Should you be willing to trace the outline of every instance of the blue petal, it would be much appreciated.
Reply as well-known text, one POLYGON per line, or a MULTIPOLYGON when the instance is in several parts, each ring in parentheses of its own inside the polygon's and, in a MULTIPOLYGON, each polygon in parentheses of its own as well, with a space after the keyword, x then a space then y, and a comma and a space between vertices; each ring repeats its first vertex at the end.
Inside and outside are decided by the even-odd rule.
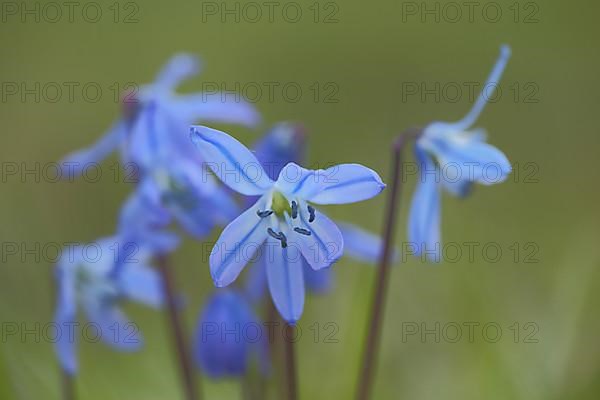
POLYGON ((248 275, 245 282, 245 290, 250 300, 256 303, 262 300, 266 292, 267 286, 266 263, 266 255, 267 251, 263 242, 263 244, 257 253, 257 257, 249 268, 248 275))
POLYGON ((313 222, 309 222, 309 216, 304 203, 299 206, 300 210, 296 219, 287 219, 291 227, 288 237, 289 246, 298 248, 308 263, 313 269, 318 270, 329 267, 334 263, 342 256, 344 248, 344 239, 337 225, 325 215, 315 209, 315 218, 313 222), (294 227, 298 227, 310 232, 310 235, 301 234, 294 230, 294 227))
POLYGON ((253 105, 243 100, 237 101, 229 101, 222 98, 220 93, 210 95, 201 93, 179 96, 172 100, 173 108, 178 114, 180 118, 191 123, 197 122, 208 123, 222 123, 239 124, 244 126, 253 127, 257 126, 261 122, 261 117, 259 113, 253 105))
POLYGON ((272 180, 276 180, 284 166, 291 162, 294 163, 301 163, 304 159, 306 144, 303 127, 297 124, 284 122, 274 125, 253 147, 256 157, 272 180))
POLYGON ((206 375, 214 379, 230 377, 238 377, 244 375, 248 368, 248 364, 253 351, 264 340, 259 337, 262 332, 262 327, 259 323, 248 303, 242 296, 235 291, 221 288, 211 295, 201 313, 194 337, 194 358, 206 375))
POLYGON ((183 138, 186 127, 185 123, 174 118, 168 109, 156 102, 151 102, 143 107, 140 111, 131 129, 125 158, 126 162, 133 162, 139 170, 140 174, 155 167, 158 163, 166 161, 176 154, 173 149, 177 142, 175 138, 178 135, 183 138))
POLYGON ((295 324, 301 317, 303 310, 305 297, 303 263, 301 255, 296 246, 290 245, 284 249, 278 240, 269 237, 267 241, 267 270, 268 284, 272 299, 277 309, 284 320, 291 324, 295 324))
POLYGON ((101 162, 111 153, 117 149, 119 145, 125 139, 126 129, 125 124, 121 119, 113 124, 105 134, 95 143, 89 147, 72 153, 66 156, 60 163, 62 171, 62 177, 71 179, 82 174, 90 166, 101 162))
POLYGON ((164 229, 171 222, 171 217, 167 210, 161 206, 158 191, 155 184, 152 179, 144 179, 137 187, 135 191, 126 201, 120 212, 118 228, 120 239, 123 243, 132 242, 139 246, 150 247, 155 253, 168 253, 174 251, 180 243, 180 238, 175 234, 164 229))
POLYGON ((462 134, 448 135, 444 138, 431 138, 426 143, 426 147, 437 157, 441 170, 441 179, 455 181, 463 180, 474 181, 485 185, 489 185, 502 182, 506 180, 512 168, 506 156, 497 148, 479 140, 477 135, 462 134))
MULTIPOLYGON (((338 222, 337 224, 342 234, 344 241, 344 254, 360 261, 372 264, 376 264, 380 259, 383 248, 383 241, 380 237, 357 226, 351 224, 338 222)), ((399 258, 399 253, 397 249, 394 249, 393 259, 396 260, 399 258)))
POLYGON ((207 165, 221 181, 234 190, 245 195, 259 195, 264 193, 273 186, 273 182, 268 176, 254 155, 242 144, 231 136, 223 132, 202 126, 195 126, 191 128, 191 139, 200 151, 207 165))
POLYGON ((412 199, 409 215, 408 234, 409 240, 416 255, 420 255, 425 251, 429 260, 439 262, 440 258, 440 194, 439 185, 437 181, 437 175, 432 172, 436 169, 434 161, 415 145, 415 153, 422 170, 415 192, 412 199), (429 171, 430 173, 423 172, 423 170, 429 171))
POLYGON ((379 194, 386 187, 376 172, 359 164, 342 164, 323 170, 312 171, 303 169, 291 162, 283 169, 278 178, 277 185, 291 195, 295 195, 317 204, 344 204, 356 202, 371 198, 379 194))
POLYGON ((511 55, 511 48, 507 45, 502 45, 500 49, 500 54, 493 68, 488 77, 484 88, 470 111, 462 120, 447 125, 452 129, 458 131, 464 131, 474 124, 487 103, 488 99, 493 96, 493 92, 498 84, 509 60, 511 55), (490 93, 489 89, 493 89, 490 93))
POLYGON ((98 331, 103 342, 120 351, 135 351, 140 349, 143 344, 139 329, 137 325, 129 321, 119 308, 114 304, 107 304, 99 298, 86 298, 83 305, 87 314, 89 321, 97 325, 98 331))
POLYGON ((56 271, 56 275, 58 287, 58 294, 57 303, 54 320, 61 334, 58 338, 55 344, 55 350, 62 368, 69 374, 73 375, 77 372, 78 366, 76 351, 76 343, 75 339, 74 328, 76 321, 76 298, 74 277, 59 265, 56 271))
POLYGON ((207 234, 215 224, 225 224, 231 222, 240 212, 238 205, 233 199, 230 191, 224 189, 222 185, 218 184, 212 175, 206 171, 202 172, 200 166, 187 160, 181 160, 170 163, 170 178, 177 187, 175 191, 166 190, 163 194, 163 199, 173 214, 188 232, 198 238, 207 234))
POLYGON ((120 287, 122 294, 131 300, 140 302, 153 307, 158 308, 162 306, 164 302, 164 292, 162 279, 159 273, 148 266, 131 264, 131 263, 120 271, 119 276, 120 287))
POLYGON ((279 173, 275 186, 276 185, 277 190, 287 194, 290 197, 298 197, 305 198, 306 195, 312 195, 321 189, 321 179, 319 179, 318 171, 306 169, 293 162, 288 162, 279 173))
POLYGON ((223 230, 212 251, 209 260, 211 275, 217 287, 222 287, 228 285, 235 280, 243 268, 252 258, 267 236, 267 229, 269 225, 269 218, 261 218, 257 215, 257 211, 261 209, 263 202, 261 200, 234 220, 223 230))
POLYGON ((303 267, 305 283, 308 290, 317 293, 325 293, 331 290, 333 283, 334 276, 334 272, 332 268, 327 268, 316 271, 309 266, 304 260, 304 267, 303 267))
POLYGON ((187 53, 180 53, 173 56, 164 66, 155 79, 154 85, 164 89, 173 90, 184 80, 198 74, 200 70, 201 64, 199 58, 194 55, 187 53))

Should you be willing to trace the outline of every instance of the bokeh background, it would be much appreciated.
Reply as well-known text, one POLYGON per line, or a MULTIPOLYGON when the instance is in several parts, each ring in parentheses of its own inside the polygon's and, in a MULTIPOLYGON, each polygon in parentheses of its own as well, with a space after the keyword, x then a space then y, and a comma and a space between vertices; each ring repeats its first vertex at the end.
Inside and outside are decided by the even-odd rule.
MULTIPOLYGON (((0 74, 4 83, 79 82, 72 102, 65 92, 57 102, 50 101, 2 93, 0 155, 4 171, 0 188, 0 241, 30 248, 38 244, 91 241, 114 232, 119 206, 133 187, 114 178, 115 155, 105 162, 101 181, 50 182, 42 176, 6 176, 6 165, 42 166, 94 141, 120 113, 112 85, 149 82, 168 57, 180 50, 199 54, 206 64, 202 75, 185 83, 181 92, 201 90, 206 83, 223 83, 227 89, 271 82, 299 84, 303 95, 294 103, 278 89, 270 100, 266 91, 255 101, 265 120, 257 131, 220 125, 249 145, 272 123, 282 120, 302 121, 309 132, 309 164, 357 162, 370 166, 389 179, 390 144, 394 136, 406 127, 462 117, 471 106, 465 82, 483 82, 496 58, 500 43, 510 43, 514 53, 503 80, 501 97, 486 109, 478 124, 487 128, 491 142, 504 151, 516 168, 509 182, 491 187, 478 187, 468 200, 443 197, 443 238, 445 243, 458 243, 464 254, 456 261, 431 265, 409 256, 393 270, 374 398, 449 399, 597 399, 600 391, 599 300, 600 233, 598 149, 600 142, 597 119, 600 57, 597 40, 599 4, 593 1, 516 1, 479 2, 470 21, 467 7, 460 2, 461 18, 442 0, 438 15, 423 13, 425 7, 435 10, 436 2, 360 1, 297 1, 285 16, 292 20, 298 7, 303 11, 299 23, 287 22, 280 2, 270 23, 265 6, 257 23, 252 10, 240 8, 240 18, 206 14, 207 2, 169 1, 117 2, 117 22, 112 1, 96 1, 103 14, 98 23, 85 22, 79 5, 70 23, 66 12, 57 23, 11 15, 4 7, 0 29, 0 74), (414 83, 434 89, 436 84, 465 87, 463 94, 407 95, 406 88, 414 83), (401 337, 409 324, 434 329, 439 322, 439 343, 432 334, 401 337), (92 81, 104 90, 96 103, 86 100, 80 88, 92 81), (480 250, 487 243, 494 243, 503 253, 495 263, 480 250), (481 328, 489 322, 502 328, 499 340, 484 335, 481 328), (467 257, 464 242, 480 243, 472 261, 467 257), (462 325, 462 337, 454 344, 451 325, 462 325), (471 341, 465 323, 477 323, 471 341), (315 99, 315 82, 321 94, 315 99)), ((300 324, 304 334, 298 345, 300 390, 302 399, 350 398, 354 390, 375 268, 345 258, 335 266, 337 282, 331 295, 310 297, 300 324), (324 324, 335 322, 337 343, 324 343, 324 324), (310 325, 320 323, 321 337, 316 344, 310 325)), ((119 354, 100 344, 81 343, 77 391, 80 399, 178 399, 181 395, 165 314, 130 304, 126 309, 145 335, 146 346, 139 354, 119 354)), ((0 321, 29 327, 50 322, 53 313, 51 263, 20 251, 18 255, 3 254, 0 269, 0 321)), ((0 399, 60 399, 59 373, 51 344, 42 338, 10 336, 4 334, 0 347, 0 399)), ((190 331, 212 286, 201 243, 188 240, 174 258, 178 286, 189 302, 184 314, 190 331)), ((378 232, 382 229, 384 195, 368 202, 326 209, 330 215, 378 232)), ((240 399, 240 384, 234 381, 215 382, 203 381, 209 399, 240 399)), ((402 200, 397 245, 406 240, 406 213, 414 179, 408 179, 402 200)))

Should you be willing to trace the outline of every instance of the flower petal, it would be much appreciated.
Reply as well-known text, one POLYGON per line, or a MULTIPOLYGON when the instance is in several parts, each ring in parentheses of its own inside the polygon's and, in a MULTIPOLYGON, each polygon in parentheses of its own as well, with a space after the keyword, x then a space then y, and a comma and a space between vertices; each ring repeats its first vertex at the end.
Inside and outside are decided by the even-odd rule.
POLYGON ((470 111, 464 118, 457 122, 448 124, 449 127, 456 131, 465 131, 473 125, 483 110, 488 101, 488 99, 492 97, 493 93, 496 88, 510 58, 511 54, 511 48, 507 45, 502 45, 500 49, 500 54, 484 86, 484 88, 470 111))
POLYGON ((217 287, 223 287, 228 285, 235 280, 243 268, 252 258, 257 250, 267 237, 267 229, 270 222, 270 218, 261 218, 257 215, 257 211, 260 210, 264 203, 263 199, 260 199, 254 206, 244 212, 224 229, 216 243, 211 253, 209 260, 211 275, 217 287))
POLYGON ((267 251, 264 242, 258 251, 256 259, 249 268, 248 275, 245 282, 245 291, 252 302, 256 302, 261 301, 266 292, 267 286, 266 263, 266 255, 267 251))
POLYGON ((260 123, 261 119, 260 114, 252 104, 244 100, 234 101, 230 101, 222 97, 223 95, 219 93, 214 94, 198 93, 199 94, 182 95, 172 100, 174 109, 182 119, 191 123, 198 122, 211 122, 237 124, 250 127, 255 127, 260 123))
POLYGON ((510 163, 505 155, 497 148, 480 140, 478 135, 462 134, 449 136, 445 138, 432 138, 427 141, 426 146, 437 158, 441 169, 441 179, 456 182, 463 180, 474 181, 485 185, 489 185, 505 181, 512 170, 510 163))
POLYGON ((342 256, 344 247, 344 239, 337 225, 325 215, 315 209, 315 217, 313 221, 309 222, 310 218, 306 209, 306 205, 303 201, 299 207, 298 217, 295 219, 288 218, 288 223, 290 227, 288 241, 290 246, 297 246, 309 265, 315 270, 319 270, 330 266, 334 263, 342 256), (294 228, 298 228, 302 229, 306 232, 310 232, 310 235, 298 233, 294 228))
POLYGON ((178 53, 172 57, 163 67, 156 77, 153 85, 164 89, 173 90, 184 80, 198 74, 201 67, 201 63, 199 58, 192 54, 186 53, 178 53))
POLYGON ((236 291, 225 289, 221 289, 216 291, 211 295, 203 308, 199 319, 194 337, 194 357, 197 363, 207 375, 212 378, 240 377, 250 368, 249 363, 253 358, 255 346, 264 341, 261 336, 258 340, 254 340, 255 333, 260 336, 262 326, 259 323, 250 305, 244 297, 236 291))
POLYGON ((346 204, 366 200, 379 194, 386 187, 376 172, 359 164, 342 164, 323 170, 307 170, 290 162, 281 172, 276 185, 290 195, 300 197, 317 204, 346 204))
POLYGON ((76 344, 74 332, 74 327, 76 323, 76 301, 75 284, 73 280, 74 277, 59 265, 56 271, 56 278, 58 286, 58 294, 57 303, 54 320, 59 330, 60 334, 54 346, 57 356, 62 367, 68 374, 73 375, 77 372, 78 364, 76 354, 76 344))
MULTIPOLYGON (((86 298, 83 305, 88 316, 90 323, 96 324, 96 327, 103 342, 118 350, 125 351, 135 351, 140 349, 143 343, 138 326, 134 323, 130 322, 120 309, 114 304, 107 304, 99 298, 86 298)), ((94 332, 91 328, 89 332, 94 332)))
POLYGON ((158 308, 162 306, 164 302, 164 296, 163 283, 160 274, 155 270, 148 266, 130 264, 119 271, 119 280, 120 288, 123 294, 130 299, 136 301, 143 303, 152 307, 158 308))
POLYGON ((256 157, 261 163, 271 179, 276 180, 283 168, 289 163, 300 163, 304 158, 306 146, 306 138, 304 133, 304 129, 301 125, 287 122, 282 122, 273 126, 253 147, 256 157))
POLYGON ((305 298, 304 278, 302 257, 296 246, 292 245, 283 248, 278 240, 269 237, 267 240, 267 273, 269 289, 274 303, 277 309, 284 320, 291 324, 295 324, 301 317, 303 310, 305 298))
POLYGON ((268 176, 254 155, 242 144, 231 136, 223 132, 202 126, 192 126, 191 131, 191 139, 200 151, 207 165, 221 181, 234 190, 245 195, 261 195, 273 186, 273 182, 268 176))
MULTIPOLYGON (((380 236, 367 231, 353 224, 336 222, 341 232, 344 239, 344 254, 360 261, 372 264, 376 264, 380 259, 383 248, 383 241, 380 236)), ((392 259, 397 261, 399 258, 399 251, 395 248, 392 259)))
POLYGON ((146 105, 140 110, 136 119, 129 133, 129 139, 125 157, 125 162, 133 162, 139 169, 139 173, 152 169, 159 163, 169 159, 173 152, 173 147, 176 143, 175 136, 179 133, 183 138, 185 130, 185 125, 172 117, 167 108, 154 101, 146 105))
POLYGON ((116 150, 121 142, 125 139, 126 129, 125 122, 121 120, 116 121, 102 137, 90 147, 76 151, 66 156, 60 163, 63 178, 73 179, 75 177, 79 176, 89 167, 101 162, 111 153, 116 150))
POLYGON ((422 150, 417 146, 415 146, 415 153, 422 170, 412 200, 409 214, 408 233, 409 240, 416 255, 420 255, 425 251, 430 261, 434 261, 438 262, 440 259, 440 194, 439 185, 437 181, 437 174, 433 173, 436 167, 432 159, 422 150), (430 173, 423 172, 423 170, 429 171, 430 173))
POLYGON ((317 271, 313 269, 303 260, 304 265, 303 269, 305 282, 307 289, 313 292, 318 293, 325 293, 330 291, 333 284, 334 272, 333 268, 328 268, 322 269, 317 271))

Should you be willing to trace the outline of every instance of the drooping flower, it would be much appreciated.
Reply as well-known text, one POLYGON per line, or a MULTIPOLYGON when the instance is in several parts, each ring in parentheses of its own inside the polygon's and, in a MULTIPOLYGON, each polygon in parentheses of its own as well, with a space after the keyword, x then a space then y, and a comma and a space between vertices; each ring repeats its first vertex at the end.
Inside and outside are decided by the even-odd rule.
MULTIPOLYGON (((253 146, 255 156, 271 179, 276 180, 284 166, 291 162, 298 164, 304 163, 306 150, 306 135, 301 125, 288 122, 283 122, 275 125, 253 146)), ((349 223, 337 222, 344 240, 344 255, 369 264, 375 264, 379 258, 383 245, 380 237, 349 223)), ((262 299, 267 290, 266 259, 267 250, 262 248, 258 252, 259 256, 254 262, 246 281, 246 290, 253 302, 262 299)), ((306 288, 316 293, 324 293, 330 290, 334 280, 332 267, 315 271, 303 259, 304 269, 304 277, 306 288)), ((256 201, 258 197, 246 197, 248 208, 256 201)))
POLYGON ((307 170, 294 163, 289 163, 281 170, 275 182, 270 178, 252 152, 238 141, 226 133, 202 126, 191 127, 191 138, 210 167, 220 180, 235 191, 248 196, 260 196, 256 203, 240 215, 225 228, 214 247, 209 258, 211 274, 216 286, 220 287, 227 286, 236 279, 249 260, 264 243, 268 252, 266 258, 268 284, 274 303, 282 317, 290 323, 295 323, 302 314, 305 293, 304 282, 303 259, 315 270, 320 270, 331 266, 343 253, 344 242, 342 234, 333 221, 313 207, 312 204, 345 204, 366 200, 379 194, 385 186, 377 173, 359 164, 342 164, 323 170, 307 170))
POLYGON ((142 344, 142 338, 136 325, 129 321, 119 306, 123 300, 132 300, 157 308, 163 304, 162 282, 159 274, 150 267, 151 249, 125 240, 119 235, 103 238, 92 244, 72 246, 62 254, 55 271, 58 288, 55 322, 60 333, 55 348, 60 362, 65 371, 72 375, 77 372, 78 364, 76 353, 76 328, 78 308, 83 309, 90 325, 86 331, 117 350, 126 351, 138 350, 142 344))
POLYGON ((201 64, 198 58, 190 54, 183 53, 173 56, 159 73, 153 83, 142 86, 135 97, 125 96, 123 103, 123 117, 116 121, 98 141, 88 148, 69 154, 62 162, 66 175, 80 175, 85 168, 93 163, 99 163, 111 153, 120 148, 123 161, 128 162, 141 170, 146 169, 153 160, 151 152, 153 145, 168 143, 170 148, 177 148, 181 157, 189 153, 188 126, 197 121, 205 121, 222 122, 254 126, 260 121, 260 116, 251 104, 243 101, 232 101, 218 93, 198 93, 179 95, 175 92, 176 87, 185 80, 199 73, 201 64), (144 121, 147 114, 156 113, 158 109, 160 114, 169 117, 160 119, 160 127, 153 132, 139 128, 137 121, 144 121))
POLYGON ((214 379, 233 377, 241 377, 246 373, 253 358, 258 360, 261 368, 265 373, 268 366, 267 343, 263 325, 259 322, 247 300, 238 291, 227 289, 219 289, 212 294, 203 308, 199 318, 194 338, 194 357, 196 362, 207 376, 214 379))
POLYGON ((441 252, 440 235, 440 192, 442 187, 455 196, 464 196, 468 194, 471 184, 475 182, 485 185, 490 185, 504 181, 511 172, 511 166, 507 158, 501 151, 485 142, 485 132, 481 129, 471 129, 497 85, 510 57, 510 47, 502 46, 500 56, 474 106, 464 118, 457 122, 433 122, 426 127, 416 141, 414 150, 420 170, 419 180, 413 197, 409 215, 408 234, 410 243, 414 246, 413 251, 418 255, 427 254, 429 261, 439 261, 441 252))

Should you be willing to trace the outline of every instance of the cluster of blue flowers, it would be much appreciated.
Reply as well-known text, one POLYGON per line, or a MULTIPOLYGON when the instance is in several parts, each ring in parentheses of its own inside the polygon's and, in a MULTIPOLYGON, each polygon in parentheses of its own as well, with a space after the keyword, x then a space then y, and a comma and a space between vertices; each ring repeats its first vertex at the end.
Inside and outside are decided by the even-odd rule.
MULTIPOLYGON (((224 101, 221 94, 176 94, 175 89, 184 80, 200 72, 200 62, 193 55, 179 54, 172 58, 160 72, 153 83, 144 86, 135 100, 123 104, 122 116, 96 144, 67 156, 62 162, 80 174, 89 163, 98 163, 118 148, 122 161, 137 165, 138 182, 121 209, 115 235, 97 241, 103 251, 100 261, 92 262, 81 257, 64 256, 57 265, 56 276, 59 289, 55 319, 59 325, 76 322, 78 308, 83 308, 88 319, 110 335, 101 335, 105 342, 118 350, 132 351, 141 347, 141 337, 125 332, 129 322, 119 307, 122 302, 131 300, 159 308, 166 302, 162 275, 152 266, 153 260, 177 250, 182 237, 170 229, 174 222, 194 240, 202 240, 216 228, 224 227, 209 257, 210 273, 216 288, 200 312, 193 355, 208 377, 240 376, 246 372, 248 362, 255 351, 263 361, 268 359, 265 344, 205 335, 204 328, 209 323, 230 327, 259 322, 253 309, 268 293, 282 318, 292 325, 300 319, 304 308, 306 288, 320 294, 329 290, 333 279, 331 268, 344 254, 372 265, 379 259, 383 245, 379 237, 349 223, 336 223, 317 209, 315 205, 346 204, 367 200, 381 193, 386 186, 376 172, 360 164, 340 164, 327 169, 311 170, 303 167, 307 138, 301 125, 283 122, 275 125, 250 149, 229 134, 196 123, 208 124, 221 122, 255 128, 260 122, 260 114, 249 103, 224 101), (247 264, 251 264, 244 283, 234 288, 225 288, 234 282, 247 264), (132 247, 136 250, 134 259, 128 256, 132 247)), ((487 101, 482 94, 468 115, 457 123, 434 122, 426 127, 415 142, 415 155, 423 172, 442 168, 450 162, 469 167, 459 179, 453 181, 431 174, 423 173, 414 194, 409 220, 409 237, 411 241, 432 247, 440 241, 440 186, 459 196, 466 195, 472 182, 491 184, 483 175, 481 165, 492 162, 500 165, 499 183, 510 173, 510 163, 500 151, 485 143, 482 131, 470 129, 487 101)), ((55 346, 63 369, 72 375, 78 371, 74 339, 65 335, 55 346)), ((488 81, 498 82, 509 56, 509 49, 504 47, 500 58, 488 81)))

